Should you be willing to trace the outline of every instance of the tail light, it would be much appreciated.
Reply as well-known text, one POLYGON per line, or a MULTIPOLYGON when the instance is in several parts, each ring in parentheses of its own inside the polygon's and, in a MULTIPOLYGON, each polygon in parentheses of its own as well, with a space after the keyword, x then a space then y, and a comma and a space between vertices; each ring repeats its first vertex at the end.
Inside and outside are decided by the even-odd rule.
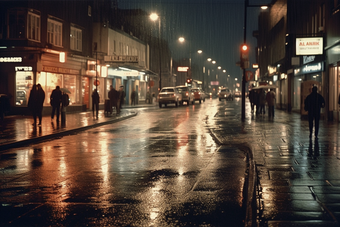
POLYGON ((186 96, 189 96, 189 94, 190 93, 186 92, 186 96))

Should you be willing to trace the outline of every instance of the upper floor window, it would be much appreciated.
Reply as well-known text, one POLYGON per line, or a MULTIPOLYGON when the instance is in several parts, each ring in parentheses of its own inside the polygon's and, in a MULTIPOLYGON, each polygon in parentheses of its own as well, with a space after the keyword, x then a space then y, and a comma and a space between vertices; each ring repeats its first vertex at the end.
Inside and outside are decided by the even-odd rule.
POLYGON ((82 51, 82 30, 75 27, 71 26, 70 43, 70 48, 71 50, 82 51))
POLYGON ((14 10, 13 11, 9 11, 8 16, 8 38, 11 39, 22 39, 26 38, 26 11, 14 10))
POLYGON ((29 12, 28 15, 27 37, 27 38, 31 40, 40 41, 40 16, 29 12))
POLYGON ((62 23, 59 22, 51 19, 48 19, 47 34, 47 42, 54 45, 55 46, 62 46, 62 23))

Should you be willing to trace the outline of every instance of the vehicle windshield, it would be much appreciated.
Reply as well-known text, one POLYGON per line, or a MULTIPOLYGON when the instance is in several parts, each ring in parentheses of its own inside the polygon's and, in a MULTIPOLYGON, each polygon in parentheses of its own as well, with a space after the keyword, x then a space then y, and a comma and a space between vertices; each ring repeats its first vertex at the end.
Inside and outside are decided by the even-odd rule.
POLYGON ((184 87, 179 87, 177 88, 179 92, 184 92, 188 91, 188 88, 184 87))
POLYGON ((167 89, 162 89, 161 92, 174 92, 174 89, 170 88, 165 88, 167 89))
POLYGON ((221 92, 229 92, 229 89, 222 89, 221 92))
POLYGON ((198 89, 193 89, 190 91, 194 92, 198 92, 200 90, 198 89))

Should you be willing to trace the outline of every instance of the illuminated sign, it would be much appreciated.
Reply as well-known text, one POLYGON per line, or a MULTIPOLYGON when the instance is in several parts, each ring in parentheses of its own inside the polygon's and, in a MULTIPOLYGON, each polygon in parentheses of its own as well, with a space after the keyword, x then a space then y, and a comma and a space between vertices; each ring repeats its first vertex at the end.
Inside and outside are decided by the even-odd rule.
POLYGON ((16 68, 15 66, 15 71, 32 71, 33 70, 31 66, 17 66, 16 68))
POLYGON ((322 55, 323 53, 323 38, 321 37, 313 37, 309 38, 297 38, 296 41, 296 55, 322 55))
POLYGON ((22 62, 22 57, 0 57, 0 62, 22 62))
POLYGON ((319 72, 324 70, 324 64, 323 62, 319 62, 319 63, 305 65, 300 68, 294 70, 294 75, 297 76, 299 75, 312 73, 319 72))
POLYGON ((315 56, 303 56, 303 64, 306 64, 314 61, 315 60, 315 56))
POLYGON ((132 63, 138 63, 139 59, 138 56, 118 56, 114 55, 112 56, 104 56, 104 61, 107 63, 121 63, 125 62, 132 63))
POLYGON ((190 67, 178 67, 177 70, 179 72, 187 72, 189 68, 190 67))
POLYGON ((219 85, 219 81, 211 81, 211 85, 215 85, 218 86, 219 85))
POLYGON ((59 55, 59 62, 64 63, 66 62, 66 53, 64 52, 60 52, 59 55))

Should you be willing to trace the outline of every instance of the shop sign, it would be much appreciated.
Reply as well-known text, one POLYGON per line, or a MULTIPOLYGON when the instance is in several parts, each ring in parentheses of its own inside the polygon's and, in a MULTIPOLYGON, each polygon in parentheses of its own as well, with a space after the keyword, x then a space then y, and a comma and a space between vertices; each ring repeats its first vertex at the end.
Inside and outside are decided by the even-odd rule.
POLYGON ((104 56, 104 61, 107 63, 124 63, 122 62, 129 63, 138 63, 139 61, 139 60, 138 56, 121 56, 112 55, 108 56, 104 56))
POLYGON ((296 41, 296 55, 322 55, 323 53, 323 38, 321 37, 312 37, 308 38, 297 38, 296 41))
POLYGON ((78 75, 79 74, 79 70, 64 68, 49 66, 42 66, 42 71, 47 72, 57 73, 64 74, 74 74, 78 75))
POLYGON ((16 66, 15 69, 15 71, 33 71, 33 68, 30 66, 16 66))
POLYGON ((245 76, 246 81, 250 81, 254 79, 254 75, 252 71, 246 71, 245 76))
POLYGON ((3 62, 7 63, 8 62, 22 62, 22 57, 0 57, 0 61, 1 63, 3 62))
POLYGON ((303 56, 303 64, 306 64, 314 61, 315 60, 315 56, 303 56))
POLYGON ((177 69, 178 72, 187 72, 189 68, 190 67, 183 67, 179 66, 177 69))
POLYGON ((219 85, 219 81, 211 81, 211 85, 215 85, 218 86, 219 85))
POLYGON ((303 66, 299 68, 294 70, 294 75, 296 76, 304 74, 308 74, 322 71, 324 70, 324 63, 322 62, 318 62, 320 63, 308 64, 303 66))

